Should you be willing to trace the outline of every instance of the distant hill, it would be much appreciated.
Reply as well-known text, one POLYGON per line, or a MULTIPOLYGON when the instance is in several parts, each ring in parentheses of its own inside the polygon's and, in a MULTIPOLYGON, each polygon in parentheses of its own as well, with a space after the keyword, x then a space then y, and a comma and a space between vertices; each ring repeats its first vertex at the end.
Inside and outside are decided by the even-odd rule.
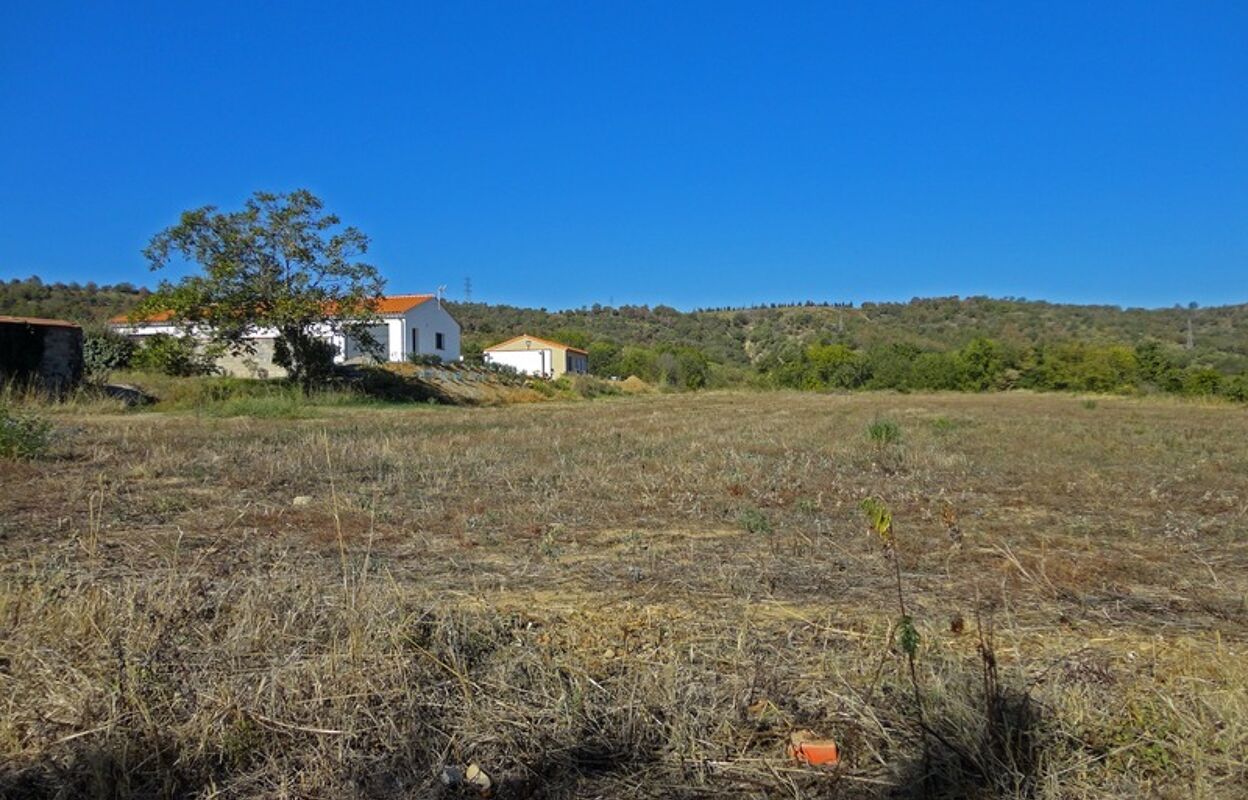
POLYGON ((5 315, 65 319, 86 325, 101 324, 112 316, 129 310, 148 294, 148 290, 125 283, 113 285, 98 285, 93 282, 80 283, 45 283, 36 276, 25 279, 0 280, 0 314, 5 315))

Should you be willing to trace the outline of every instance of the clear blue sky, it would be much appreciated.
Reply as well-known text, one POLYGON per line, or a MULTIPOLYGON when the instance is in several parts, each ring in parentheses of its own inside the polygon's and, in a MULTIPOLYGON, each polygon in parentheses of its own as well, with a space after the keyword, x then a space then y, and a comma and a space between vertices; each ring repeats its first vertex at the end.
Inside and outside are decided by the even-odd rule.
POLYGON ((370 255, 396 291, 422 291, 444 282, 456 298, 470 274, 476 299, 557 308, 612 300, 688 307, 796 299, 858 300, 980 294, 1130 305, 1248 301, 1248 2, 803 4, 799 3, 621 2, 354 3, 8 3, 0 23, 0 278, 153 282, 138 250, 182 210, 204 204, 235 207, 253 190, 307 187, 374 240, 370 255))

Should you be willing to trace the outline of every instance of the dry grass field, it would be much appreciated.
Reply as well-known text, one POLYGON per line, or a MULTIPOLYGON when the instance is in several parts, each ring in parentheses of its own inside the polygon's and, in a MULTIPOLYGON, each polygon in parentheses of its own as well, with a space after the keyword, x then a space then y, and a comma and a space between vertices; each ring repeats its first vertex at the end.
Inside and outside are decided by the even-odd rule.
POLYGON ((1238 406, 1060 395, 830 395, 743 392, 665 395, 491 408, 325 408, 298 419, 225 418, 187 413, 55 413, 62 435, 48 458, 0 463, 0 796, 10 797, 380 798, 481 796, 443 777, 445 769, 480 764, 497 798, 1122 797, 1248 797, 1248 413, 1238 406), (874 495, 891 507, 905 601, 920 636, 913 680, 900 641, 892 556, 867 528, 859 503, 874 495), (839 741, 840 767, 814 770, 786 758, 785 742, 799 728, 839 741), (873 441, 867 427, 883 418, 897 423, 899 440, 873 441))

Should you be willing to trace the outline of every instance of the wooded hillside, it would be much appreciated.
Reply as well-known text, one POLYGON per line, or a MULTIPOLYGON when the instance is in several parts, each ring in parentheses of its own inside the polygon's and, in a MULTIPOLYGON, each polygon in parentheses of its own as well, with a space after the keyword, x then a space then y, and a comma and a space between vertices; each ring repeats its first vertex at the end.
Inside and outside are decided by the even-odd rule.
POLYGON ((554 312, 501 305, 447 303, 465 330, 465 353, 507 336, 523 332, 547 336, 584 347, 601 339, 623 345, 667 345, 696 347, 710 359, 730 365, 764 367, 810 344, 839 343, 858 349, 900 344, 936 351, 958 349, 979 338, 991 338, 1013 348, 1067 342, 1134 345, 1153 339, 1171 351, 1182 364, 1202 363, 1229 374, 1248 371, 1248 304, 1204 308, 1124 309, 1113 306, 1079 306, 1025 300, 951 297, 913 300, 908 303, 865 303, 860 306, 803 304, 760 306, 742 309, 710 309, 683 313, 667 306, 600 307, 554 312))
MULTIPOLYGON (((816 389, 890 388, 906 390, 1022 388, 1091 391, 1155 390, 1193 394, 1220 394, 1248 400, 1248 304, 1201 308, 1195 306, 1149 309, 1059 304, 1029 300, 949 297, 913 300, 906 303, 822 304, 811 302, 683 311, 666 306, 591 307, 561 311, 447 301, 447 306, 463 326, 463 355, 472 361, 484 347, 519 333, 529 333, 588 349, 592 373, 607 376, 637 375, 649 381, 686 388, 740 384, 816 389)), ((132 308, 148 291, 131 285, 46 284, 35 278, 0 282, 0 314, 65 318, 91 325, 132 308)))
POLYGON ((129 310, 148 294, 148 290, 126 283, 111 285, 98 285, 94 282, 80 283, 45 283, 36 276, 25 279, 0 280, 0 314, 18 316, 64 319, 86 325, 102 323, 112 316, 129 310))

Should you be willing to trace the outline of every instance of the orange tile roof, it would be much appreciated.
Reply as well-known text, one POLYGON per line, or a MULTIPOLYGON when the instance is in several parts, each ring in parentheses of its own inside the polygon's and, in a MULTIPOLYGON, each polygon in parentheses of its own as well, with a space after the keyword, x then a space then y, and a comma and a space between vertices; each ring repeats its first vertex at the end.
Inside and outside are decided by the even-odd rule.
POLYGON ((522 339, 527 339, 559 349, 584 355, 588 355, 587 351, 585 350, 542 338, 526 334, 522 334, 483 349, 487 351, 495 350, 503 346, 522 339))
MULTIPOLYGON (((374 308, 379 315, 400 315, 434 298, 433 294, 409 294, 386 296, 379 299, 374 308)), ((160 311, 146 316, 136 321, 138 323, 155 323, 168 321, 173 317, 170 311, 160 311)), ((121 314, 111 318, 108 322, 116 324, 127 324, 132 322, 127 314, 121 314)))
MULTIPOLYGON (((171 312, 167 311, 160 311, 148 315, 134 322, 139 323, 151 323, 168 321, 172 316, 171 312)), ((128 314, 121 314, 110 318, 109 322, 115 324, 127 324, 131 322, 128 314)))
POLYGON ((21 323, 39 326, 69 327, 74 328, 80 327, 78 324, 64 320, 44 318, 14 316, 0 315, 0 323, 21 323))
POLYGON ((375 307, 378 314, 402 314, 434 298, 433 294, 408 294, 382 297, 375 307))

